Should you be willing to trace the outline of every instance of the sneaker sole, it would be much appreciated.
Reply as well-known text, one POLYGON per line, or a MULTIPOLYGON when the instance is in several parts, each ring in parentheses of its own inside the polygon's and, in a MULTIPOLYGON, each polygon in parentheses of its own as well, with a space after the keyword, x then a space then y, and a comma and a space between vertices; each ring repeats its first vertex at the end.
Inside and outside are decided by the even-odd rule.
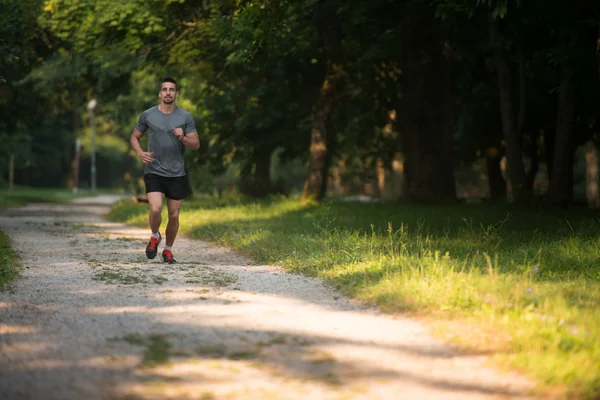
POLYGON ((148 259, 154 259, 156 257, 157 253, 157 251, 153 252, 146 250, 146 255, 148 259))
POLYGON ((166 263, 171 264, 177 263, 176 262, 173 258, 173 260, 166 259, 168 258, 163 257, 163 261, 166 263))

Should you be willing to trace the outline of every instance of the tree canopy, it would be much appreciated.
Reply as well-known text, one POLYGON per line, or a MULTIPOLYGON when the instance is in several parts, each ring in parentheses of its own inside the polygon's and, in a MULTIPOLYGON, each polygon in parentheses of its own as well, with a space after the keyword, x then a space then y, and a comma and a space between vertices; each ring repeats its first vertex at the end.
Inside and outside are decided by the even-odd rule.
POLYGON ((9 157, 15 159, 15 182, 25 185, 73 185, 75 139, 83 139, 81 186, 89 182, 89 114, 85 106, 92 97, 98 100, 97 123, 100 186, 139 190, 140 162, 130 150, 127 142, 139 113, 157 103, 158 84, 164 76, 176 77, 182 89, 178 105, 194 114, 201 139, 201 150, 185 154, 194 190, 212 192, 234 188, 254 197, 301 192, 303 201, 319 201, 328 194, 366 194, 388 201, 449 202, 472 195, 527 203, 538 200, 564 205, 585 197, 597 204, 597 151, 600 81, 600 3, 584 0, 575 3, 503 0, 423 0, 413 1, 369 0, 350 3, 336 0, 225 0, 218 2, 203 0, 0 0, 0 89, 1 117, 0 181, 7 182, 9 157))

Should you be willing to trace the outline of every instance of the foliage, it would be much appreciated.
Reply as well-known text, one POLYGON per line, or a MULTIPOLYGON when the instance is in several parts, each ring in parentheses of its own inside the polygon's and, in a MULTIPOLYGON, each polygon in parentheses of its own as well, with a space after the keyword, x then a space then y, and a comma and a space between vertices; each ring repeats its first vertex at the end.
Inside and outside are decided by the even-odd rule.
MULTIPOLYGON (((1 93, 19 91, 19 97, 4 108, 0 134, 12 143, 0 151, 0 171, 4 177, 9 155, 16 152, 19 178, 31 172, 32 166, 42 164, 48 136, 38 131, 39 120, 61 137, 60 159, 72 160, 75 138, 85 138, 88 118, 84 105, 93 97, 99 100, 99 137, 111 136, 112 148, 123 152, 139 112, 157 103, 156 86, 159 79, 170 74, 182 82, 181 106, 189 109, 196 118, 202 145, 199 152, 186 155, 191 174, 221 175, 233 164, 240 166, 240 180, 268 170, 259 165, 277 150, 285 162, 304 162, 308 158, 311 124, 326 65, 325 44, 316 22, 320 2, 277 0, 207 2, 200 0, 134 0, 119 2, 104 0, 2 0, 2 28, 1 93)), ((528 158, 539 151, 542 162, 550 163, 553 154, 535 147, 541 130, 550 142, 556 129, 555 106, 562 71, 569 70, 581 94, 577 99, 575 147, 598 132, 595 99, 598 94, 597 68, 593 53, 600 13, 594 1, 584 1, 577 9, 566 5, 502 0, 431 0, 418 2, 379 0, 346 3, 339 1, 328 2, 342 26, 344 69, 348 76, 347 91, 330 119, 330 159, 358 166, 360 178, 374 175, 378 159, 388 168, 398 153, 407 153, 406 135, 427 118, 427 107, 405 103, 416 77, 408 70, 414 48, 419 48, 425 60, 435 60, 440 39, 451 48, 453 149, 455 166, 476 162, 490 145, 504 151, 499 126, 499 101, 492 50, 497 46, 489 38, 489 18, 498 22, 502 33, 502 46, 511 71, 515 109, 521 107, 519 73, 523 71, 523 147, 528 158), (566 48, 564 42, 573 35, 580 39, 576 48, 566 48)), ((115 181, 127 174, 138 175, 140 166, 131 153, 123 157, 115 181)), ((58 172, 46 178, 62 185, 70 173, 69 161, 54 165, 58 172)), ((425 81, 419 90, 432 92, 433 82, 425 81)), ((119 157, 106 153, 100 155, 106 163, 119 157)))

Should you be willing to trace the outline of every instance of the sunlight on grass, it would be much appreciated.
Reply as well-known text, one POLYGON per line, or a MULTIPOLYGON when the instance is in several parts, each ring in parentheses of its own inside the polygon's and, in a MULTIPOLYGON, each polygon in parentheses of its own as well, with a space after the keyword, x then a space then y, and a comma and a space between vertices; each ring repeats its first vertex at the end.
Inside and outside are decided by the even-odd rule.
MULTIPOLYGON (((537 379, 544 385, 566 388, 566 392, 578 397, 591 399, 600 395, 600 296, 598 261, 600 257, 600 223, 586 210, 560 211, 552 210, 510 209, 506 206, 491 207, 484 205, 429 206, 332 203, 304 208, 295 200, 248 203, 204 200, 184 203, 181 219, 181 232, 206 240, 237 248, 260 262, 282 265, 290 270, 322 278, 343 293, 374 304, 389 312, 401 311, 449 323, 464 321, 462 335, 454 337, 453 342, 465 347, 486 347, 495 353, 498 363, 516 368, 537 379), (478 332, 487 332, 493 338, 484 342, 473 336, 478 332)), ((112 220, 147 226, 147 211, 145 207, 122 202, 111 213, 112 220)))

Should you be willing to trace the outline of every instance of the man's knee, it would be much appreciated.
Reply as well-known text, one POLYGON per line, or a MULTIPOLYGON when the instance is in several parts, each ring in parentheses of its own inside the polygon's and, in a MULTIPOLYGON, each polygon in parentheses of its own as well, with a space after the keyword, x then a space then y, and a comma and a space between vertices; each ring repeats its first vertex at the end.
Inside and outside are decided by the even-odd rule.
POLYGON ((179 217, 180 210, 178 209, 176 210, 169 210, 168 215, 169 220, 178 221, 179 217))
POLYGON ((151 214, 155 215, 161 213, 163 204, 162 201, 162 193, 156 192, 152 192, 147 194, 151 214))

